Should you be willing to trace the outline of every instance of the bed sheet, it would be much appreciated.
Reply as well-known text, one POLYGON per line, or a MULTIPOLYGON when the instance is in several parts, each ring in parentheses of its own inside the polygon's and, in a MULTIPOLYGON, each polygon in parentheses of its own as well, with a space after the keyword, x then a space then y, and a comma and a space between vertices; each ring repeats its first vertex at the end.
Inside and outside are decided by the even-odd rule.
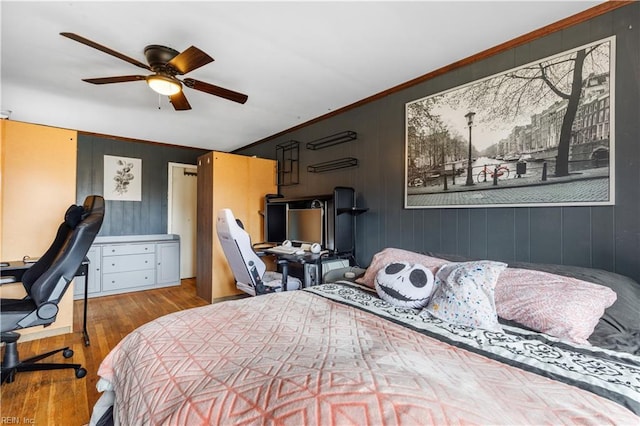
POLYGON ((587 347, 574 347, 528 331, 505 326, 506 334, 452 326, 424 315, 419 310, 394 308, 368 290, 352 284, 336 283, 316 286, 301 291, 280 293, 201 307, 165 316, 136 330, 120 342, 102 363, 98 374, 115 390, 115 418, 122 424, 292 424, 342 425, 351 424, 449 424, 453 423, 506 424, 576 423, 585 424, 638 424, 640 420, 640 357, 587 347))

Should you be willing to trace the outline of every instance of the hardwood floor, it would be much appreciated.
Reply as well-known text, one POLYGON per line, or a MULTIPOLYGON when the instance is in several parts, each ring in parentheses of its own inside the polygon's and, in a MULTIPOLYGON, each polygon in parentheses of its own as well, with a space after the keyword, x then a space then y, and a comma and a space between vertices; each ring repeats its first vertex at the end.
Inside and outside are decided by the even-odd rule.
MULTIPOLYGON (((100 396, 96 389, 97 371, 101 361, 122 338, 137 327, 166 314, 194 307, 208 305, 206 301, 196 296, 195 279, 185 279, 179 286, 147 291, 88 299, 87 327, 91 341, 89 348, 84 346, 82 334, 82 300, 74 301, 74 333, 51 337, 17 344, 20 357, 25 358, 61 347, 69 346, 75 351, 74 356, 66 361, 81 364, 87 369, 87 377, 76 380, 73 370, 18 373, 13 383, 1 385, 0 408, 3 423, 46 425, 86 425, 89 421, 92 407, 100 396)), ((61 354, 55 354, 49 362, 65 362, 61 354)))

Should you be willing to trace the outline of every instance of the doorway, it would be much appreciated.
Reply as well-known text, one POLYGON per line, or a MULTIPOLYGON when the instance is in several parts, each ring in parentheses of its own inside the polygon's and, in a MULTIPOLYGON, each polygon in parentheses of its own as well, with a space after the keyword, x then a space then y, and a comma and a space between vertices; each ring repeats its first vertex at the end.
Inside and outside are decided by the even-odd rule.
POLYGON ((196 276, 196 237, 197 177, 197 166, 177 163, 168 163, 168 233, 180 235, 180 278, 191 278, 196 276))

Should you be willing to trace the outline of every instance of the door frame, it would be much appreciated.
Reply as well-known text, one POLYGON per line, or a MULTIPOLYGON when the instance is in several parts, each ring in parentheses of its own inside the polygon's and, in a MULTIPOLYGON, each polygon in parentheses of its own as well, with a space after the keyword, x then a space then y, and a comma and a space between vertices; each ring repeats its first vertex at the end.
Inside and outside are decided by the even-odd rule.
MULTIPOLYGON (((174 169, 186 169, 195 172, 197 175, 197 165, 189 164, 170 162, 168 164, 167 198, 167 233, 172 235, 173 231, 172 226, 173 210, 174 208, 172 200, 173 192, 172 186, 173 186, 174 169)), ((180 274, 182 277, 182 259, 179 259, 180 267, 180 274)), ((197 232, 192 236, 194 243, 197 239, 197 232)), ((181 248, 180 253, 184 252, 181 248)), ((195 252, 194 250, 193 256, 195 256, 195 252)), ((194 270, 195 274, 198 271, 194 270)), ((195 205, 194 208, 198 208, 195 205)))
POLYGON ((172 198, 173 192, 172 187, 172 183, 174 168, 185 168, 194 170, 197 174, 197 165, 188 164, 172 162, 168 162, 168 182, 167 189, 168 187, 167 196, 167 233, 170 234, 172 233, 172 223, 173 209, 172 198))

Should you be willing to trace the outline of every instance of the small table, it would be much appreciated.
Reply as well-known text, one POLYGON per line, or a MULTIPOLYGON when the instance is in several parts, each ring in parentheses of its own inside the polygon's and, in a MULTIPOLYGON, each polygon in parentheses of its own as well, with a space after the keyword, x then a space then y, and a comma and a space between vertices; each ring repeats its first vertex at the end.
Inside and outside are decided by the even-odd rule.
MULTIPOLYGON (((14 278, 10 281, 0 280, 0 285, 21 282, 24 272, 32 266, 36 262, 25 262, 22 260, 17 261, 0 262, 0 277, 5 277, 10 276, 14 278)), ((85 278, 83 324, 83 335, 85 346, 90 346, 90 341, 87 329, 87 302, 88 272, 89 260, 86 256, 77 271, 76 270, 75 276, 84 276, 85 278)))

